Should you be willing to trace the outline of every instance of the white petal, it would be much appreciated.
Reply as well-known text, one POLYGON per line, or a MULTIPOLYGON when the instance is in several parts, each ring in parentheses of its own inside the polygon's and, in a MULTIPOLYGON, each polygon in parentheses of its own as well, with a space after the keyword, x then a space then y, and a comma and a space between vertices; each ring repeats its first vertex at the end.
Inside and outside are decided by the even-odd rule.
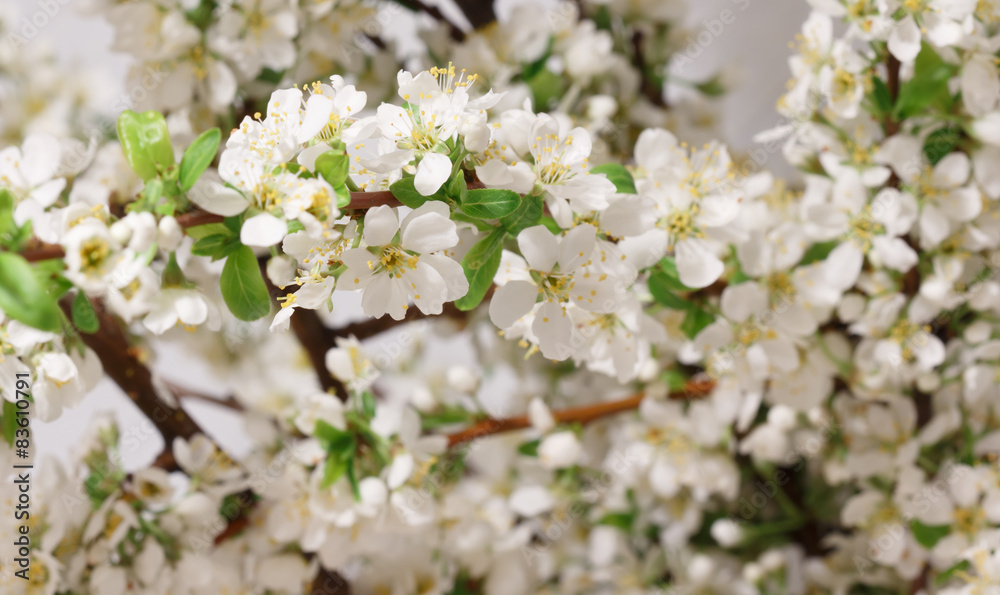
POLYGON ((542 224, 525 229, 518 234, 518 245, 523 256, 532 269, 544 272, 551 272, 555 265, 559 247, 559 243, 555 236, 542 224))
POLYGON ((424 196, 429 196, 437 192, 446 181, 450 178, 452 170, 451 160, 445 155, 438 153, 427 153, 418 164, 414 180, 415 189, 424 196))
POLYGON ((716 281, 724 271, 724 265, 720 259, 709 251, 697 240, 682 240, 675 246, 676 262, 680 280, 685 285, 695 289, 706 287, 716 281))
POLYGON ((921 32, 912 15, 908 15, 897 23, 889 37, 888 43, 888 47, 893 56, 897 58, 900 62, 909 62, 915 59, 920 50, 921 32))
POLYGON ((365 242, 370 246, 382 246, 390 244, 395 234, 399 227, 399 221, 395 209, 386 205, 381 205, 368 211, 365 216, 363 237, 365 242))
POLYGON ((511 281, 498 288, 490 302, 489 312, 491 321, 500 329, 507 329, 529 312, 533 308, 539 293, 535 285, 526 281, 511 281))
POLYGON ((576 227, 569 231, 559 242, 558 261, 561 273, 568 273, 590 259, 596 244, 596 230, 592 225, 584 224, 576 227))
POLYGON ((244 245, 254 247, 268 247, 280 243, 289 230, 285 221, 268 213, 261 213, 245 221, 241 230, 240 239, 244 245))

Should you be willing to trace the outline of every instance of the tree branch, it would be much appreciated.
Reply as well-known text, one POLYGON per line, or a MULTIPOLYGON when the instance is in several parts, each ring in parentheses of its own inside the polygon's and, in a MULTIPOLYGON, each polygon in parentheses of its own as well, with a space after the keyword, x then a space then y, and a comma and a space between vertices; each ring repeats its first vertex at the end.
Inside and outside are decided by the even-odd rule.
POLYGON ((654 105, 663 108, 668 108, 668 103, 664 96, 662 87, 657 85, 652 78, 646 63, 642 49, 643 39, 643 32, 637 29, 633 34, 632 38, 633 54, 632 61, 633 65, 638 71, 640 75, 641 85, 640 89, 644 97, 654 105))
MULTIPOLYGON (((99 323, 99 330, 93 334, 79 333, 79 339, 96 353, 102 364, 104 371, 155 425, 164 439, 165 449, 169 451, 175 438, 189 439, 202 431, 195 421, 179 406, 175 409, 163 402, 158 395, 153 383, 152 373, 138 358, 138 353, 131 345, 120 324, 103 306, 97 299, 92 301, 99 323)), ((72 298, 66 297, 59 302, 67 316, 71 318, 72 298)))
MULTIPOLYGON (((421 0, 395 0, 401 5, 415 12, 423 12, 447 26, 449 30, 449 34, 454 41, 460 42, 465 39, 465 32, 459 27, 445 16, 437 6, 429 5, 421 0)), ((492 4, 492 0, 488 0, 484 3, 492 4)))
MULTIPOLYGON (((551 412, 557 423, 575 423, 586 424, 605 417, 626 411, 637 409, 645 397, 643 392, 621 400, 600 403, 551 412)), ((518 417, 483 420, 463 430, 448 436, 449 447, 487 436, 504 432, 528 428, 532 425, 526 414, 518 417)), ((716 384, 711 379, 690 379, 682 390, 670 393, 669 398, 673 400, 692 400, 701 398, 708 394, 716 384)))

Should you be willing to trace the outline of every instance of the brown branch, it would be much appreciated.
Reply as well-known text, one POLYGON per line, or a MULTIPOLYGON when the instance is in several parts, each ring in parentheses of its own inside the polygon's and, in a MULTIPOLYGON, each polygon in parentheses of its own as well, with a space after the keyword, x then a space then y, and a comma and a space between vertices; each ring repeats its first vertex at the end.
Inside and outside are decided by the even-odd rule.
POLYGON ((168 381, 163 381, 177 399, 186 398, 216 405, 240 412, 246 411, 244 407, 234 396, 218 397, 214 397, 189 389, 180 386, 168 381))
MULTIPOLYGON (((643 392, 621 400, 600 403, 551 412, 553 417, 557 423, 575 423, 586 424, 605 417, 626 411, 637 409, 645 396, 643 392)), ((529 428, 531 424, 527 414, 517 417, 483 420, 463 430, 448 436, 449 447, 487 436, 504 432, 529 428)), ((707 379, 690 379, 682 390, 670 393, 669 397, 674 400, 691 400, 700 398, 708 394, 715 385, 714 381, 707 379)))
MULTIPOLYGON (((193 419, 180 407, 174 409, 161 400, 154 386, 152 372, 139 360, 139 353, 131 344, 122 327, 97 299, 92 301, 99 323, 99 330, 92 334, 79 333, 78 338, 96 353, 102 364, 104 371, 155 425, 163 437, 166 450, 170 450, 175 438, 189 439, 202 431, 193 419)), ((72 317, 72 298, 66 297, 59 302, 68 317, 72 317)))
POLYGON ((633 65, 639 72, 641 81, 641 85, 640 89, 644 97, 654 105, 663 108, 668 108, 668 102, 664 96, 663 89, 654 82, 648 69, 642 49, 643 39, 643 35, 642 31, 636 30, 633 34, 632 38, 633 54, 633 65))
MULTIPOLYGON (((894 108, 898 97, 900 86, 899 80, 901 64, 890 52, 886 58, 887 80, 886 84, 890 99, 890 103, 894 108)), ((886 116, 884 125, 886 137, 891 136, 898 131, 898 124, 893 117, 891 110, 886 116)))
MULTIPOLYGON (((396 0, 399 4, 415 12, 423 12, 432 17, 441 23, 447 26, 449 30, 449 34, 454 41, 459 42, 465 40, 465 32, 459 27, 445 16, 437 6, 429 5, 421 0, 396 0)), ((493 0, 484 0, 491 4, 493 0)))
POLYGON ((496 14, 494 10, 494 0, 454 0, 456 4, 474 29, 479 29, 496 21, 496 14))

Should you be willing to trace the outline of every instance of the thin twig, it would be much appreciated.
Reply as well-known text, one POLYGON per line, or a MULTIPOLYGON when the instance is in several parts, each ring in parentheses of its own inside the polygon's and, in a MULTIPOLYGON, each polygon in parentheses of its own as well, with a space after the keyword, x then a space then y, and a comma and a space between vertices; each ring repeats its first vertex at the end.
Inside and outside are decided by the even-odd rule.
MULTIPOLYGON (((551 412, 553 417, 557 423, 575 423, 586 424, 605 417, 626 411, 637 409, 645 397, 643 392, 621 400, 600 403, 551 412)), ((463 430, 448 436, 449 447, 490 435, 531 427, 531 422, 526 415, 516 417, 484 420, 463 430)), ((670 393, 670 398, 674 400, 691 400, 700 398, 708 394, 715 385, 714 381, 707 379, 691 379, 682 390, 670 393)))

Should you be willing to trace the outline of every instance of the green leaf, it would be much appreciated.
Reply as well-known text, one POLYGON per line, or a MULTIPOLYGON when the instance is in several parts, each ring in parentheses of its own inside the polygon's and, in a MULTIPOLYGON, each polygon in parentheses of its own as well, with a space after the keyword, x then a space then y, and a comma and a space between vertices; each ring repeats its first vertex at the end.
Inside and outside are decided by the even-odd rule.
POLYGON ((510 214, 500 219, 501 224, 511 235, 515 236, 522 230, 537 224, 543 215, 543 202, 541 197, 536 195, 531 194, 523 197, 518 207, 510 214))
POLYGON ((8 445, 12 445, 16 433, 17 425, 17 407, 15 403, 2 398, 2 419, 0 419, 0 425, 2 425, 2 435, 3 439, 8 445))
POLYGON ((240 320, 249 321, 256 320, 270 313, 270 297, 260 271, 257 260, 251 248, 242 246, 228 256, 221 275, 220 286, 225 303, 231 312, 240 320))
POLYGON ((99 320, 96 312, 90 300, 83 291, 79 291, 74 299, 71 309, 73 323, 76 328, 82 332, 88 334, 94 334, 99 330, 100 326, 99 320))
POLYGON ((624 531, 629 531, 631 528, 635 517, 634 513, 628 512, 614 512, 605 514, 598 522, 599 525, 606 525, 616 527, 624 531))
POLYGON ((330 453, 327 457, 325 464, 323 477, 321 481, 320 487, 324 489, 328 488, 344 475, 348 468, 349 460, 345 460, 339 453, 335 454, 330 453))
POLYGON ((916 540, 925 548, 930 549, 934 547, 937 542, 951 532, 951 525, 938 525, 934 526, 922 524, 919 520, 911 520, 910 527, 916 540))
POLYGON ((523 443, 518 446, 518 452, 525 456, 534 457, 538 457, 538 448, 540 444, 540 438, 532 441, 523 443))
POLYGON ((0 241, 5 243, 10 240, 18 228, 13 218, 13 213, 15 201, 13 194, 6 188, 0 188, 0 241))
POLYGON ((657 303, 672 309, 679 310, 685 310, 689 308, 691 304, 689 301, 677 295, 677 281, 661 270, 653 272, 650 276, 648 282, 649 289, 657 303))
POLYGON ((221 139, 221 132, 217 127, 203 133, 188 147, 183 156, 180 165, 179 180, 180 188, 184 191, 188 191, 212 162, 218 150, 221 139))
POLYGON ((901 86, 895 107, 894 113, 897 119, 904 119, 924 111, 930 106, 935 105, 939 108, 946 109, 951 102, 952 98, 948 88, 948 82, 956 73, 958 67, 944 62, 931 46, 924 43, 915 60, 913 77, 901 86))
POLYGON ((117 124, 117 131, 124 155, 130 166, 141 179, 147 181, 157 176, 159 171, 164 170, 174 164, 174 155, 165 119, 162 114, 155 111, 148 111, 140 114, 126 109, 119 117, 117 124))
POLYGON ((498 227, 490 235, 476 243, 469 251, 463 259, 462 265, 469 284, 469 289, 466 295, 456 301, 455 306, 461 311, 469 311, 481 303, 490 287, 499 267, 502 255, 502 245, 507 232, 503 229, 498 227))
POLYGON ((362 408, 365 414, 369 419, 375 416, 376 412, 376 404, 374 394, 370 391, 365 391, 362 395, 362 408))
POLYGON ((961 560, 944 571, 936 577, 935 582, 936 586, 943 586, 959 573, 967 571, 971 566, 970 560, 961 560))
POLYGON ((468 215, 482 219, 498 219, 514 212, 522 202, 519 194, 511 190, 497 189, 475 189, 468 191, 465 201, 461 203, 461 209, 468 215))
POLYGON ((688 379, 678 370, 671 369, 663 372, 660 377, 661 381, 665 383, 671 391, 679 391, 684 389, 688 379))
POLYGON ((696 305, 692 304, 688 310, 681 325, 681 329, 689 339, 693 339, 706 327, 714 321, 714 316, 709 312, 696 305))
POLYGON ((38 329, 51 332, 58 332, 62 329, 61 318, 62 314, 53 296, 46 291, 29 263, 19 255, 8 252, 0 252, 0 309, 11 318, 38 329))
POLYGON ((533 95, 535 109, 541 111, 547 110, 554 101, 563 96, 566 88, 566 82, 561 75, 557 74, 546 68, 542 68, 537 74, 527 81, 527 83, 533 95))
POLYGON ((924 154, 932 165, 936 165, 939 161, 952 152, 961 139, 963 134, 960 127, 947 126, 934 131, 926 137, 925 141, 922 148, 924 154))
POLYGON ((604 174, 615 186, 618 193, 625 194, 635 194, 637 193, 632 175, 624 166, 618 163, 607 163, 589 169, 591 174, 604 174))
POLYGON ((805 266, 825 259, 839 243, 837 240, 812 245, 805 252, 798 266, 805 266))
POLYGON ((216 234, 201 238, 194 243, 191 248, 191 253, 200 256, 213 256, 217 250, 221 248, 233 238, 228 235, 216 234))
POLYGON ((188 228, 186 230, 186 234, 194 240, 198 240, 213 235, 224 235, 228 236, 233 235, 232 231, 223 223, 211 223, 188 228))
POLYGON ((331 150, 320 155, 315 162, 315 172, 320 175, 335 189, 340 187, 345 186, 349 170, 349 158, 347 154, 335 152, 331 150))
POLYGON ((872 77, 873 89, 869 96, 874 117, 880 118, 887 114, 891 113, 893 108, 891 95, 884 81, 877 77, 872 77))
POLYGON ((461 204, 467 199, 468 189, 464 174, 460 170, 452 178, 446 187, 446 195, 457 203, 461 204))
POLYGON ((390 186, 390 191, 396 199, 406 206, 415 209, 422 205, 429 200, 443 200, 444 196, 439 193, 436 193, 430 197, 423 196, 415 189, 413 176, 409 176, 401 179, 390 186))
POLYGON ((675 259, 671 257, 661 259, 659 263, 659 268, 653 272, 662 274, 661 282, 669 289, 675 292, 689 292, 694 290, 683 284, 680 280, 676 265, 675 259))

